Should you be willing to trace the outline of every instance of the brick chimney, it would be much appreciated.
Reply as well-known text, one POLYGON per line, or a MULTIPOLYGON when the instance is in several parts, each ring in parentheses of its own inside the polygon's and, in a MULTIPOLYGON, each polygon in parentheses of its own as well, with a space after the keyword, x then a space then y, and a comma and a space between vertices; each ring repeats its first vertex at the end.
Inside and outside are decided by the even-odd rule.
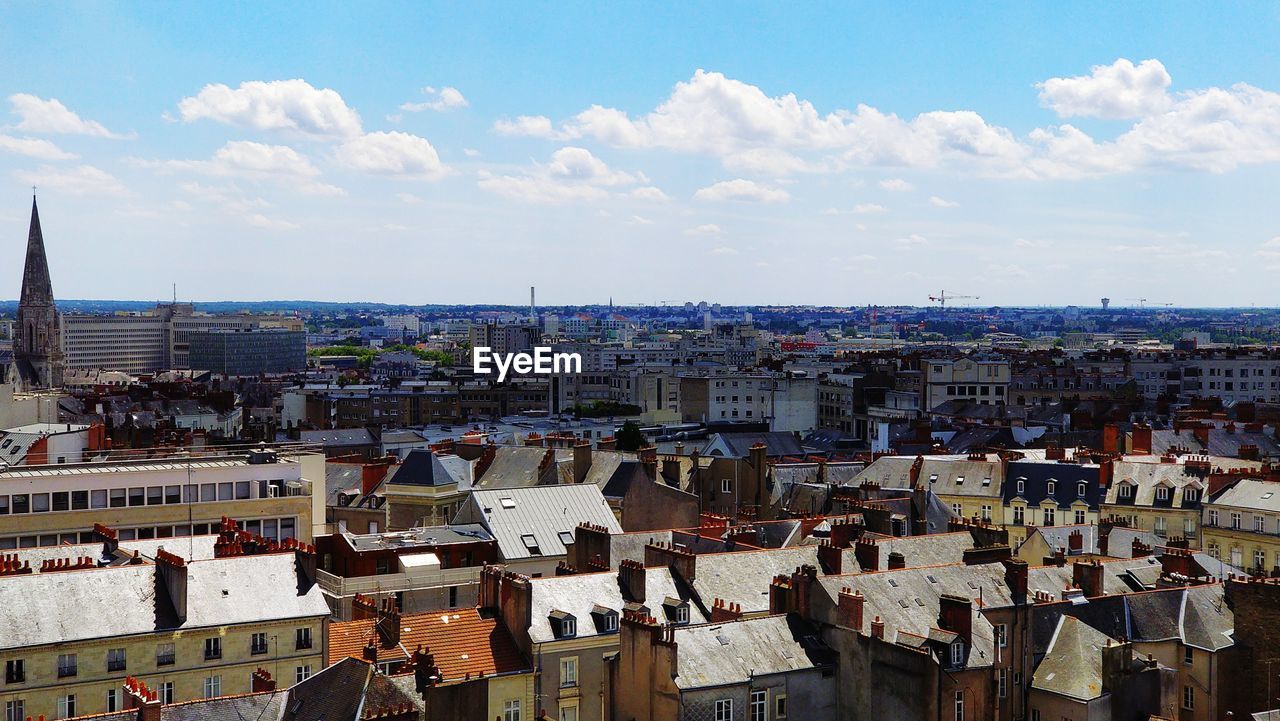
POLYGON ((972 599, 949 594, 942 594, 939 600, 940 606, 939 623, 941 628, 956 633, 968 644, 972 642, 972 599))
POLYGON ((395 607, 393 599, 387 598, 382 600, 378 610, 378 616, 375 624, 382 646, 394 646, 400 643, 401 629, 401 615, 399 610, 395 607))
POLYGON ((1131 453, 1138 455, 1150 455, 1152 452, 1152 430, 1150 426, 1142 423, 1138 423, 1133 425, 1131 433, 1131 453))
POLYGON ((352 620, 362 620, 377 618, 378 606, 377 599, 357 592, 354 596, 352 603, 352 620))
POLYGON ((924 460, 922 456, 918 455, 913 462, 909 472, 909 487, 913 489, 917 487, 924 460))
POLYGON ((1068 555, 1080 555, 1083 551, 1083 534, 1081 530, 1077 529, 1072 531, 1068 536, 1068 555))
POLYGON ((251 677, 251 692, 255 693, 270 692, 275 691, 277 686, 276 682, 268 671, 262 668, 257 668, 253 673, 251 677))
POLYGON ((618 574, 619 581, 628 600, 637 603, 644 603, 646 599, 646 570, 644 564, 630 559, 624 559, 619 563, 618 574))
POLYGON ((1135 537, 1132 542, 1131 547, 1131 557, 1136 559, 1137 558, 1147 557, 1152 554, 1152 550, 1151 546, 1145 544, 1139 539, 1135 537))
POLYGON ((888 558, 887 569, 892 570, 904 569, 906 566, 904 554, 894 551, 889 554, 888 558))
POLYGON ((1120 434, 1119 427, 1113 423, 1109 423, 1103 426, 1102 437, 1102 452, 1110 454, 1119 453, 1123 451, 1120 447, 1120 434))
POLYGON ((1103 569, 1099 560, 1091 561, 1074 561, 1073 566, 1073 585, 1081 589, 1087 598, 1092 598, 1104 595, 1103 586, 1103 569))
POLYGON ((124 683, 124 709, 129 710, 138 709, 137 721, 161 721, 162 709, 162 704, 156 692, 148 688, 145 682, 132 676, 127 676, 124 683))
POLYGON ((1162 569, 1162 574, 1167 576, 1175 574, 1190 578, 1200 575, 1196 570, 1191 551, 1183 549, 1168 548, 1159 558, 1162 569))
POLYGON ((843 549, 837 547, 827 540, 820 542, 817 548, 817 559, 825 574, 829 575, 842 573, 843 549))
POLYGON ((1011 558, 1003 562, 1005 569, 1004 578, 1016 603, 1025 599, 1028 592, 1029 580, 1029 566, 1027 562, 1021 559, 1011 558))
POLYGON ((29 560, 19 561, 18 554, 0 554, 0 577, 7 576, 24 575, 33 573, 29 560))
POLYGON ((103 557, 113 557, 119 546, 118 532, 113 529, 99 523, 95 523, 93 527, 94 536, 104 544, 103 557))
POLYGON ((386 476, 389 468, 395 463, 395 455, 361 465, 361 493, 365 496, 372 494, 386 476))
POLYGON ((155 568, 158 579, 165 592, 166 597, 180 624, 185 622, 187 618, 187 603, 188 597, 187 590, 188 572, 185 560, 160 548, 157 552, 155 559, 155 568))
POLYGON ((601 526, 585 522, 579 524, 574 531, 574 542, 570 550, 569 559, 570 563, 580 570, 585 570, 594 564, 602 564, 607 568, 611 566, 611 538, 608 529, 601 526))
POLYGON ((592 466, 592 448, 590 442, 586 441, 577 442, 573 447, 573 463, 574 483, 582 483, 585 479, 592 466))
POLYGON ((710 620, 711 623, 720 623, 739 620, 743 615, 740 604, 725 601, 719 598, 715 598, 712 606, 710 620))
POLYGON ((836 625, 854 630, 856 632, 861 633, 863 627, 865 603, 865 598, 860 591, 851 591, 847 588, 841 588, 837 600, 836 625))
POLYGON ((977 565, 1007 561, 1012 555, 1012 549, 1007 545, 995 545, 997 546, 976 547, 965 549, 962 554, 962 560, 965 565, 977 565))
POLYGON ((879 549, 877 539, 864 537, 857 539, 854 545, 855 556, 861 569, 865 572, 869 571, 880 570, 879 563, 879 549))
POLYGON ((673 543, 659 542, 646 544, 644 566, 655 566, 668 567, 687 583, 692 583, 696 578, 696 555, 684 548, 676 547, 673 543))
POLYGON ((830 533, 829 539, 832 545, 838 548, 849 548, 863 532, 864 528, 861 524, 855 523, 849 516, 829 519, 830 533))
POLYGON ((882 640, 884 639, 885 625, 880 616, 876 615, 870 625, 871 631, 871 637, 882 640))

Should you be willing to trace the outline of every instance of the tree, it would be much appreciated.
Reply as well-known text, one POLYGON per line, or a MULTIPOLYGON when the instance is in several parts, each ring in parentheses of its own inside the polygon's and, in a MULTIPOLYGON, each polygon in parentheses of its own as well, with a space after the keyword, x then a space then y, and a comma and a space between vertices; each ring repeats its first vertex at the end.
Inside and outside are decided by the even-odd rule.
POLYGON ((646 446, 646 440, 638 424, 634 421, 627 420, 623 425, 616 435, 616 449, 623 451, 636 451, 646 446))

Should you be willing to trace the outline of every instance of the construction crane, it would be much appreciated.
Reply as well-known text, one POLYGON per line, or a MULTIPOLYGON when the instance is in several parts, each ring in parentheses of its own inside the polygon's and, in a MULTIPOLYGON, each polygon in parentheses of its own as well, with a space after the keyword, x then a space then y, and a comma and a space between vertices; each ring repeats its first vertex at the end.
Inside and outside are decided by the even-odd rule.
POLYGON ((951 300, 966 299, 978 300, 981 297, 973 295, 958 295, 954 294, 948 295, 946 291, 942 289, 937 296, 930 295, 928 299, 932 302, 938 302, 941 308, 945 309, 947 301, 951 300))

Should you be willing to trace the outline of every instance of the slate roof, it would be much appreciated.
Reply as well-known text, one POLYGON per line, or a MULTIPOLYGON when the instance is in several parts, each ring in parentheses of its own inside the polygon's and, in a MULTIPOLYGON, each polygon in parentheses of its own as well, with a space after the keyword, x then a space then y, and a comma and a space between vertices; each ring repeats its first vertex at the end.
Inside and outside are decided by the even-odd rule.
POLYGON ((706 455, 723 455, 727 457, 745 458, 749 456, 751 447, 757 443, 766 444, 766 457, 797 456, 804 455, 804 450, 794 434, 786 432, 771 431, 760 433, 739 432, 714 434, 710 437, 703 451, 706 455))
POLYGON ((1152 430, 1152 452, 1157 455, 1162 454, 1176 447, 1186 448, 1196 453, 1202 453, 1214 456, 1238 457, 1241 445, 1257 445, 1261 457, 1268 458, 1280 455, 1280 447, 1273 434, 1263 431, 1247 431, 1238 425, 1235 430, 1230 432, 1223 428, 1213 428, 1208 430, 1208 443, 1203 443, 1195 435, 1193 430, 1185 429, 1180 431, 1168 430, 1152 430))
POLYGON ((817 628, 799 619, 782 615, 774 615, 724 623, 675 628, 674 636, 679 656, 679 671, 674 680, 678 688, 686 690, 749 683, 754 678, 828 666, 834 662, 834 654, 819 642, 817 628))
MULTIPOLYGON (((532 643, 544 643, 559 640, 553 631, 550 615, 557 611, 571 614, 577 618, 576 639, 614 634, 618 631, 600 631, 592 621, 591 612, 595 606, 602 606, 622 614, 623 606, 634 599, 625 596, 616 572, 601 572, 554 577, 533 578, 529 580, 531 597, 531 624, 528 632, 532 643)), ((645 570, 645 599, 643 603, 654 617, 661 617, 661 607, 664 599, 669 597, 689 601, 691 596, 687 588, 677 582, 668 568, 650 567, 645 570)), ((690 624, 704 623, 707 619, 695 603, 689 604, 690 624)))
POLYGON ((692 587, 705 607, 709 608, 716 598, 740 604, 744 613, 768 612, 769 606, 769 587, 774 576, 781 574, 789 575, 802 565, 818 566, 816 546, 799 546, 790 548, 742 551, 726 553, 701 554, 696 557, 696 572, 692 587))
POLYGON ((969 496, 996 499, 1001 499, 1004 477, 1002 463, 998 460, 969 460, 967 456, 957 457, 952 456, 938 457, 924 457, 919 477, 921 484, 928 483, 933 492, 940 495, 969 496))
POLYGON ((875 483, 885 488, 910 489, 910 470, 915 460, 915 456, 881 456, 847 482, 840 485, 857 487, 864 483, 875 483))
POLYGON ((1253 479, 1243 479, 1230 488, 1221 492, 1211 501, 1211 505, 1239 508, 1269 512, 1273 513, 1280 512, 1280 483, 1270 482, 1253 479))
POLYGON ((158 539, 120 541, 118 553, 109 558, 103 556, 104 544, 100 542, 43 546, 6 550, 5 555, 16 556, 19 563, 29 562, 33 571, 38 573, 40 564, 46 560, 75 559, 86 557, 92 558, 102 566, 111 565, 122 565, 129 562, 133 552, 139 553, 144 560, 152 560, 160 548, 187 560, 206 560, 214 558, 214 545, 217 539, 217 535, 200 535, 158 539))
MULTIPOLYGON (((540 468, 548 449, 540 447, 510 446, 496 446, 494 459, 482 476, 475 482, 478 488, 517 488, 537 485, 543 478, 540 468)), ((552 474, 551 482, 559 482, 558 470, 552 474)))
POLYGON ((370 430, 363 429, 311 430, 300 431, 300 440, 305 443, 320 444, 326 447, 336 447, 353 446, 376 445, 376 441, 370 430))
POLYGON ((387 478, 388 484, 403 485, 430 486, 435 487, 457 483, 461 486, 460 480, 433 451, 425 449, 413 449, 408 452, 402 461, 387 478))
POLYGON ((1121 504, 1150 507, 1158 505, 1170 508, 1198 508, 1204 497, 1205 479, 1183 463, 1117 461, 1113 468, 1113 482, 1106 490, 1104 502, 1110 504, 1121 504), (1189 486, 1200 491, 1196 503, 1185 502, 1183 491, 1189 486), (1169 500, 1165 502, 1156 502, 1156 490, 1160 485, 1170 489, 1169 500), (1120 486, 1126 484, 1133 486, 1132 495, 1127 498, 1120 497, 1120 486))
POLYGON ((1102 694, 1102 650, 1111 639, 1104 634, 1071 616, 1063 615, 1060 619, 1045 657, 1034 673, 1032 687, 1082 700, 1098 699, 1102 694))
MULTIPOLYGON (((377 642, 378 662, 405 662, 419 645, 430 651, 445 681, 461 679, 469 675, 506 673, 529 669, 530 665, 522 656, 508 632, 495 618, 482 616, 476 608, 468 608, 407 615, 402 616, 400 642, 392 647, 377 642)), ((377 638, 374 619, 330 623, 328 649, 330 659, 349 657, 362 658, 366 643, 372 638, 377 638)))
POLYGON ((622 530, 599 488, 591 484, 539 486, 524 488, 486 489, 474 490, 455 519, 455 523, 481 523, 497 540, 502 558, 509 561, 541 556, 553 557, 566 555, 566 546, 560 535, 565 532, 571 540, 579 523, 588 522, 603 526, 614 534, 622 530), (523 540, 523 536, 532 536, 540 553, 532 553, 523 540))
MULTIPOLYGON (((861 568, 863 572, 887 570, 889 555, 894 552, 902 553, 907 567, 918 567, 957 563, 962 561, 964 551, 974 546, 973 536, 967 531, 916 536, 894 537, 868 533, 864 537, 876 539, 879 550, 877 568, 861 568)), ((846 557, 853 562, 854 557, 851 551, 846 557)))
POLYGON ((294 553, 279 553, 256 556, 241 556, 188 562, 187 620, 180 624, 156 611, 156 566, 146 564, 54 573, 21 575, 0 579, 7 602, 0 605, 0 649, 53 644, 150 633, 160 630, 205 628, 264 621, 328 616, 330 611, 317 584, 304 595, 298 596, 294 553))

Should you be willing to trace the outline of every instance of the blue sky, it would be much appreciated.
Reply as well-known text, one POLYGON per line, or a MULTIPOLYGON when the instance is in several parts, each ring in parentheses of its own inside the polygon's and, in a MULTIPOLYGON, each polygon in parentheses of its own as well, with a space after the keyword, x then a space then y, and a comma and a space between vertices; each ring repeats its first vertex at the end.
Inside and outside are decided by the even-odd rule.
MULTIPOLYGON (((1280 228, 1273 208, 1280 152, 1280 11, 1265 5, 987 3, 976 9, 952 3, 853 5, 572 3, 514 4, 8 4, 0 12, 0 180, 0 231, 20 258, 31 185, 37 183, 56 294, 76 298, 163 298, 175 283, 182 298, 371 300, 402 303, 524 302, 531 284, 545 303, 712 301, 728 303, 921 304, 936 290, 981 295, 983 304, 1087 304, 1101 296, 1185 305, 1276 305, 1265 279, 1280 268, 1280 228)), ((18 295, 20 270, 0 274, 0 298, 18 295)))

